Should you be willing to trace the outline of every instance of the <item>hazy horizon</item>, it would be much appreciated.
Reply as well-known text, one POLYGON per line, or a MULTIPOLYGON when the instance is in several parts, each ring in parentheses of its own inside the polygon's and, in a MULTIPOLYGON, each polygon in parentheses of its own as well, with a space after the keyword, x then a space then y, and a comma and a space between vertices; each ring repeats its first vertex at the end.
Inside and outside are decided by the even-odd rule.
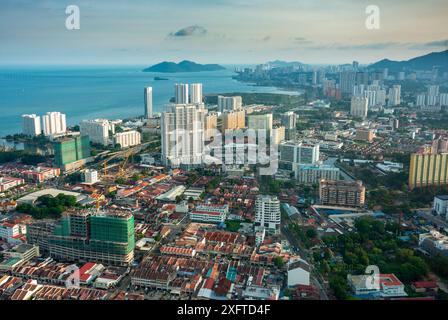
POLYGON ((318 0, 314 1, 294 0, 275 1, 253 0, 242 1, 234 0, 194 0, 186 2, 175 0, 136 0, 128 3, 118 0, 1 0, 0 5, 0 65, 150 65, 163 61, 191 60, 200 63, 217 63, 225 65, 251 65, 274 60, 299 61, 308 64, 345 64, 356 60, 363 64, 370 64, 382 59, 405 60, 429 53, 447 49, 448 5, 446 0, 430 0, 423 2, 417 0, 397 1, 378 0, 373 3, 363 0, 318 0), (366 7, 373 4, 380 8, 380 30, 369 30, 365 27, 366 7), (67 16, 65 12, 67 5, 77 5, 80 10, 80 30, 67 30, 65 26, 67 16))

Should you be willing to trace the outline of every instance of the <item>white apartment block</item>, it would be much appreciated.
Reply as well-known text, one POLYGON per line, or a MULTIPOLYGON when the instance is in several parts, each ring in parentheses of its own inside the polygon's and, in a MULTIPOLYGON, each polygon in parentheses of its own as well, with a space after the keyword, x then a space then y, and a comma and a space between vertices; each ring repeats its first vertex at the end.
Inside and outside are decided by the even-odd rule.
POLYGON ((66 115, 62 113, 58 112, 47 112, 46 115, 42 116, 43 130, 45 136, 50 136, 60 134, 62 134, 66 132, 66 115))
POLYGON ((192 83, 194 84, 190 84, 190 100, 189 102, 193 104, 202 103, 203 94, 202 93, 202 84, 200 83, 192 83))
POLYGON ((125 148, 141 144, 141 135, 138 131, 134 130, 130 130, 132 131, 128 131, 117 133, 115 134, 114 139, 114 143, 116 144, 120 144, 121 148, 125 148))
POLYGON ((260 226, 265 228, 268 231, 275 233, 280 233, 281 216, 280 207, 280 202, 277 197, 273 196, 265 195, 261 195, 257 197, 255 204, 255 222, 256 226, 260 226))
POLYGON ((222 96, 218 95, 218 111, 222 112, 227 111, 229 111, 238 110, 242 108, 242 97, 240 96, 234 96, 230 97, 222 96))
POLYGON ((203 153, 205 137, 205 115, 207 111, 198 105, 186 104, 176 104, 171 106, 171 110, 162 113, 161 120, 161 128, 162 160, 164 164, 173 167, 178 167, 184 164, 188 166, 201 164, 203 160, 203 153))
POLYGON ((401 85, 394 85, 393 87, 389 89, 388 104, 388 106, 395 106, 400 104, 401 102, 401 85))
POLYGON ((85 184, 94 184, 99 181, 98 177, 98 173, 96 170, 90 169, 85 169, 83 172, 83 179, 85 184))
POLYGON ((104 119, 97 119, 93 120, 84 120, 79 124, 81 136, 87 135, 92 143, 97 143, 103 145, 107 145, 111 142, 109 138, 111 134, 115 134, 115 127, 114 123, 104 119))
POLYGON ((298 165, 303 164, 310 164, 310 165, 318 163, 320 156, 320 144, 313 144, 298 142, 287 141, 279 145, 279 150, 280 154, 279 161, 279 168, 283 170, 292 171, 296 171, 298 165))
POLYGON ((188 104, 189 102, 189 91, 188 84, 175 84, 175 103, 178 104, 188 104))
POLYGON ((26 115, 22 115, 22 133, 29 136, 36 136, 41 134, 42 133, 40 116, 38 116, 35 114, 24 114, 26 115))
POLYGON ((350 114, 354 117, 366 118, 368 113, 368 99, 365 97, 361 97, 353 96, 351 100, 351 105, 350 114))
POLYGON ((153 114, 153 106, 152 91, 152 87, 145 87, 144 90, 144 115, 146 119, 152 118, 153 114))

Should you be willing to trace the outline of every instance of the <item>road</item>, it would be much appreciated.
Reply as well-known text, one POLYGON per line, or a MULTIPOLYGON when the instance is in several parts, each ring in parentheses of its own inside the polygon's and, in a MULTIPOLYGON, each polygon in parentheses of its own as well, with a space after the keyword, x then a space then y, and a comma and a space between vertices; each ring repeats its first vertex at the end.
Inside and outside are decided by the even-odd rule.
MULTIPOLYGON (((292 234, 286 225, 282 225, 281 230, 282 233, 288 241, 298 252, 301 258, 307 261, 310 261, 308 253, 302 248, 301 248, 300 244, 296 238, 292 234)), ((315 271, 314 266, 310 264, 311 270, 310 281, 314 286, 318 288, 320 292, 320 296, 321 300, 329 300, 326 290, 323 284, 323 280, 321 276, 315 271)))

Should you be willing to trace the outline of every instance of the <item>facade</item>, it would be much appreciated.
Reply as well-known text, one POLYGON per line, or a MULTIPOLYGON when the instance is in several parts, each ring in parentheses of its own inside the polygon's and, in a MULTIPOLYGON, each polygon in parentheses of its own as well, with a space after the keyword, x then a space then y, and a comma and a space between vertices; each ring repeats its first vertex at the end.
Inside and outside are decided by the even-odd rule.
POLYGON ((252 115, 248 115, 248 127, 249 129, 260 130, 268 130, 268 131, 272 130, 273 124, 273 115, 271 114, 254 115, 250 114, 252 115))
POLYGON ((194 84, 190 84, 190 99, 189 103, 195 104, 202 103, 203 96, 202 89, 202 84, 200 83, 192 83, 194 84))
POLYGON ((321 180, 319 184, 319 191, 320 203, 324 205, 350 206, 352 207, 363 206, 365 202, 365 188, 361 181, 347 181, 343 180, 339 181, 325 180, 321 180))
POLYGON ((114 143, 115 145, 120 144, 121 148, 125 148, 141 144, 141 133, 135 130, 129 130, 131 131, 126 131, 118 133, 115 134, 114 139, 114 143))
POLYGON ((218 98, 218 111, 223 112, 227 111, 240 110, 242 107, 242 97, 240 96, 236 96, 228 97, 219 95, 218 98))
POLYGON ((350 114, 354 117, 366 118, 368 113, 368 98, 364 97, 353 96, 351 100, 351 105, 350 114))
POLYGON ((287 141, 279 145, 279 150, 280 154, 279 161, 279 168, 283 170, 293 171, 297 170, 297 166, 301 164, 316 164, 319 160, 320 155, 320 151, 319 144, 312 144, 301 142, 297 142, 287 141))
POLYGON ((64 138, 53 143, 55 155, 54 157, 55 163, 58 167, 63 167, 68 164, 90 157, 90 141, 88 136, 79 136, 81 137, 69 138, 64 138))
POLYGON ((175 84, 175 104, 188 104, 189 102, 189 95, 188 84, 175 84))
POLYGON ((328 180, 332 180, 336 181, 340 179, 340 169, 336 167, 328 165, 298 165, 295 174, 297 179, 299 183, 306 184, 315 184, 319 183, 323 179, 328 180))
POLYGON ((297 119, 297 114, 292 111, 288 111, 290 112, 286 112, 281 115, 281 125, 285 127, 285 129, 296 129, 297 119))
POLYGON ((432 153, 427 152, 423 153, 417 153, 411 154, 410 164, 409 179, 408 185, 410 189, 432 186, 439 186, 448 185, 448 153, 432 153))
POLYGON ((79 124, 81 136, 89 136, 89 140, 93 143, 97 143, 103 145, 107 145, 111 142, 109 138, 111 134, 115 133, 115 124, 104 119, 96 119, 94 120, 84 120, 79 124))
POLYGON ((0 224, 0 239, 3 239, 9 242, 13 239, 19 236, 20 236, 21 232, 20 226, 18 224, 14 224, 9 222, 3 222, 1 223, 0 224))
POLYGON ((243 110, 234 110, 236 111, 232 111, 224 112, 222 117, 223 117, 222 129, 224 133, 225 131, 226 130, 241 129, 245 128, 246 123, 245 118, 245 111, 243 110))
POLYGON ((41 134, 42 133, 41 124, 41 118, 35 114, 24 114, 26 115, 22 115, 22 133, 29 136, 37 136, 41 134))
POLYGON ((43 128, 43 132, 45 136, 50 136, 60 134, 62 134, 66 132, 66 115, 62 113, 58 112, 47 112, 42 118, 43 128))
POLYGON ((117 212, 73 211, 65 214, 59 223, 50 228, 40 225, 40 228, 34 228, 31 224, 31 233, 26 237, 29 243, 43 244, 44 249, 48 250, 51 257, 69 261, 91 261, 114 265, 129 265, 133 262, 135 241, 134 236, 134 220, 133 215, 129 213, 117 212))
POLYGON ((280 233, 281 216, 280 207, 280 202, 277 197, 273 196, 265 195, 261 195, 257 197, 255 204, 255 225, 257 226, 264 227, 267 231, 275 233, 280 233))
POLYGON ((152 87, 145 87, 144 90, 144 117, 147 119, 152 118, 153 114, 153 110, 152 87))
POLYGON ((434 202, 433 209, 435 213, 443 218, 448 220, 448 195, 439 195, 434 197, 434 202))
POLYGON ((183 104, 176 104, 171 107, 171 110, 163 113, 161 119, 161 130, 162 158, 163 163, 168 166, 177 167, 184 165, 188 166, 201 164, 203 160, 203 152, 205 137, 204 126, 206 110, 199 108, 199 105, 183 104))

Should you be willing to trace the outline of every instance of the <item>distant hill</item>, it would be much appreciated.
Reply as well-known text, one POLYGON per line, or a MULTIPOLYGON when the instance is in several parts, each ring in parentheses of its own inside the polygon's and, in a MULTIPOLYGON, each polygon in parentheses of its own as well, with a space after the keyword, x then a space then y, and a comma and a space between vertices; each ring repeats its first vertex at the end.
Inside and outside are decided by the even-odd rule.
POLYGON ((191 72, 214 71, 226 69, 218 64, 199 64, 188 60, 184 60, 179 63, 169 62, 165 61, 154 65, 143 70, 143 72, 155 72, 168 73, 191 72))
POLYGON ((376 69, 383 69, 387 68, 391 71, 401 71, 406 69, 419 70, 431 70, 435 67, 437 67, 442 71, 448 71, 448 50, 440 52, 435 52, 431 53, 405 61, 393 61, 388 59, 384 59, 375 63, 370 65, 369 68, 376 69))
POLYGON ((287 62, 289 61, 276 60, 267 62, 271 67, 294 67, 303 66, 304 64, 300 62, 295 61, 287 62))

